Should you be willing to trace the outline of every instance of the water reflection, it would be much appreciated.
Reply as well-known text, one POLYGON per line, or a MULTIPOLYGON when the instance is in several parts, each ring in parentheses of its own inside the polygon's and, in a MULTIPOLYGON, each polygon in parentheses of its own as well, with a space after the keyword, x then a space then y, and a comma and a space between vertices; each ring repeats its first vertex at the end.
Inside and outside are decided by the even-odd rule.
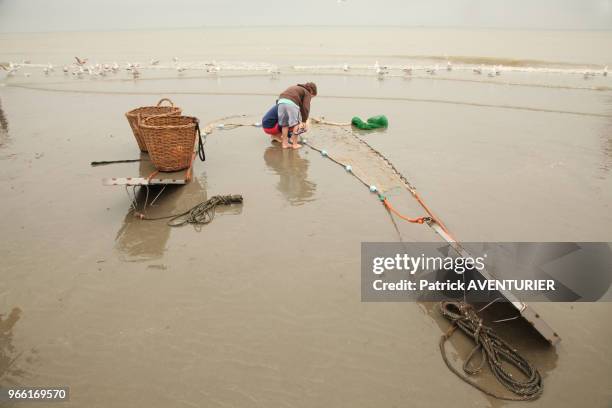
POLYGON ((13 336, 12 329, 20 318, 21 314, 21 309, 17 308, 13 308, 6 318, 0 313, 0 381, 10 376, 23 376, 23 371, 15 368, 15 363, 20 355, 16 350, 12 343, 13 341, 13 336))
MULTIPOLYGON (((170 235, 171 227, 166 224, 166 220, 148 221, 137 219, 132 211, 128 211, 124 219, 121 229, 117 232, 115 247, 121 255, 122 259, 126 261, 144 261, 158 259, 162 257, 166 249, 166 245, 170 235)), ((161 192, 161 194, 153 206, 148 205, 146 209, 146 216, 154 218, 182 212, 207 199, 207 194, 204 183, 199 178, 195 178, 185 185, 168 185, 162 193, 161 186, 149 186, 148 200, 146 188, 141 188, 136 195, 136 200, 138 204, 138 211, 142 213, 145 200, 149 203, 161 192)))
POLYGON ((279 181, 276 188, 284 195, 290 204, 295 205, 300 205, 311 200, 316 190, 316 184, 306 179, 309 165, 309 161, 301 156, 299 152, 292 149, 283 149, 279 146, 269 146, 264 153, 264 160, 269 169, 279 176, 279 181))
POLYGON ((8 142, 8 121, 6 117, 6 115, 2 107, 2 102, 0 99, 0 147, 1 147, 5 146, 8 142))
POLYGON ((608 175, 612 167, 612 122, 604 126, 600 139, 602 154, 602 161, 600 167, 602 171, 602 178, 605 179, 608 175))
MULTIPOLYGON (((603 126, 601 131, 600 140, 602 155, 601 163, 600 168, 602 171, 601 179, 606 179, 612 169, 612 120, 608 118, 608 122, 603 126)), ((607 101, 607 105, 612 105, 612 98, 607 101)), ((606 113, 610 114, 610 110, 606 113)))

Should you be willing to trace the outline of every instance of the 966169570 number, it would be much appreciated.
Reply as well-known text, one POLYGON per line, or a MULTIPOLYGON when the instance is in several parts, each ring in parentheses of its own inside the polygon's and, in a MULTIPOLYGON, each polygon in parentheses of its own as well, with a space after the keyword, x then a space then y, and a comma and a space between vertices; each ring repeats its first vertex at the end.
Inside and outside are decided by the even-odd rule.
POLYGON ((35 401, 37 400, 50 402, 53 401, 67 401, 69 397, 69 387, 16 387, 14 388, 0 388, 0 402, 5 401, 35 401))

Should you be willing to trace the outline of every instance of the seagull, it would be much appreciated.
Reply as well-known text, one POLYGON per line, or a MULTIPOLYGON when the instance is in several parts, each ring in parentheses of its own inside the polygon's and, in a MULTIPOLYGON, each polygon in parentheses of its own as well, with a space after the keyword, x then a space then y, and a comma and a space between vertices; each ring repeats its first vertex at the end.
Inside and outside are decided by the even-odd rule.
POLYGON ((436 74, 436 70, 437 66, 436 68, 428 68, 424 71, 427 71, 425 72, 431 75, 435 75, 436 74))
POLYGON ((376 73, 379 77, 380 78, 386 74, 388 73, 388 68, 385 66, 380 66, 378 62, 379 61, 376 61, 374 67, 376 73))
POLYGON ((602 74, 605 77, 609 76, 608 75, 608 66, 605 66, 602 74))
POLYGON ((173 62, 177 63, 179 59, 179 58, 175 56, 174 58, 173 56, 173 62))
POLYGON ((496 75, 494 74, 496 73, 492 71, 487 74, 489 77, 495 77, 496 75))
POLYGON ((279 69, 275 67, 276 68, 272 68, 268 69, 268 73, 273 77, 271 78, 277 78, 277 76, 281 74, 280 70, 279 69))
POLYGON ((82 59, 76 56, 75 57, 75 58, 77 65, 82 66, 87 63, 88 59, 82 59))
POLYGON ((407 75, 411 75, 413 70, 413 68, 411 67, 405 67, 403 70, 403 72, 407 75))
POLYGON ((450 61, 447 61, 447 71, 451 71, 452 69, 452 65, 450 61))
POLYGON ((50 74, 49 73, 49 69, 50 68, 47 67, 43 68, 43 73, 46 75, 50 74))
POLYGON ((473 70, 474 73, 478 74, 482 74, 482 67, 475 67, 473 70))
POLYGON ((25 74, 24 72, 24 76, 27 78, 30 77, 31 74, 27 72, 25 74))
POLYGON ((158 65, 160 61, 155 59, 151 59, 150 64, 151 65, 158 65))
POLYGON ((501 75, 501 68, 500 66, 496 66, 495 69, 495 75, 497 76, 501 75))
POLYGON ((349 71, 350 68, 348 64, 344 64, 343 67, 343 71, 345 72, 349 71))
POLYGON ((3 65, 0 65, 4 70, 8 71, 7 75, 9 76, 13 76, 17 71, 19 68, 20 67, 16 65, 11 62, 10 61, 8 67, 3 65))
POLYGON ((585 71, 584 74, 584 79, 588 79, 591 74, 589 71, 585 71))
POLYGON ((178 73, 181 73, 186 70, 186 68, 181 66, 177 66, 176 69, 178 73))

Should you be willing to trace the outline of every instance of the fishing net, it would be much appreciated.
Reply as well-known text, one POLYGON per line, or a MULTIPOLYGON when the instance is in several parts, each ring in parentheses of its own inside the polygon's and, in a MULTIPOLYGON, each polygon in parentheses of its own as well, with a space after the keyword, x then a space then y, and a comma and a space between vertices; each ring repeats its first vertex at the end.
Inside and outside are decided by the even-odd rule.
POLYGON ((352 167, 352 172, 361 179, 369 184, 377 187, 379 191, 384 193, 394 190, 401 190, 404 186, 404 184, 398 175, 378 156, 366 145, 362 143, 352 135, 350 129, 330 126, 317 126, 309 132, 308 138, 308 142, 315 147, 326 150, 335 158, 343 163, 352 167))

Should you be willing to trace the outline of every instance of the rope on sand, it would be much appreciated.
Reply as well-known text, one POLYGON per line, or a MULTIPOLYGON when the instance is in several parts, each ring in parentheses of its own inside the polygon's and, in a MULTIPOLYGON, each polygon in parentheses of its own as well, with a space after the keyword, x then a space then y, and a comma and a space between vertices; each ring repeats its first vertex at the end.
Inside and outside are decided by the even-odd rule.
POLYGON ((441 336, 439 345, 442 357, 448 368, 462 380, 487 395, 502 400, 517 401, 534 400, 540 397, 543 391, 543 385, 541 376, 538 370, 532 365, 512 347, 495 333, 490 327, 483 325, 483 321, 477 314, 473 306, 463 302, 455 302, 445 301, 440 303, 440 313, 452 323, 447 332, 441 336), (458 328, 476 344, 468 355, 463 365, 463 374, 449 362, 445 347, 445 344, 458 328), (518 397, 500 395, 486 389, 481 385, 468 378, 479 373, 487 362, 492 373, 500 384, 518 397), (504 366, 504 362, 514 367, 524 376, 523 380, 517 378, 504 366), (480 364, 476 367, 469 363, 479 351, 481 355, 480 364))
POLYGON ((334 122, 328 121, 323 117, 311 117, 310 119, 315 123, 324 125, 337 126, 351 126, 351 122, 334 122))
POLYGON ((134 213, 137 217, 143 220, 152 221, 168 219, 167 225, 173 227, 183 226, 187 224, 192 224, 197 227, 208 224, 214 219, 216 207, 220 205, 224 205, 239 204, 243 203, 243 199, 242 195, 216 195, 205 201, 200 203, 189 209, 181 213, 158 217, 147 217, 141 213, 134 213))

